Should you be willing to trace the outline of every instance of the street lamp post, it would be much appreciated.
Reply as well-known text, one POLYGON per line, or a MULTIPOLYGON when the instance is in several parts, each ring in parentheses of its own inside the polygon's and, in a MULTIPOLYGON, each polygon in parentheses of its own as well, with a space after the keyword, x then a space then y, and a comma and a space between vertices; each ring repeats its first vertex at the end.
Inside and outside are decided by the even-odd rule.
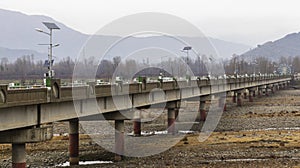
POLYGON ((52 78, 54 77, 54 72, 52 68, 53 64, 53 59, 52 61, 53 54, 52 50, 55 46, 56 47, 60 45, 58 44, 53 45, 52 40, 52 31, 56 29, 57 30, 61 29, 54 23, 48 22, 41 22, 49 29, 49 33, 42 30, 38 28, 34 29, 37 31, 41 33, 43 33, 47 35, 49 35, 50 41, 50 43, 45 45, 49 45, 48 62, 47 61, 48 67, 48 75, 47 77, 51 79, 52 78))
POLYGON ((186 53, 187 54, 186 63, 187 64, 186 67, 187 78, 191 78, 190 77, 188 73, 188 62, 189 54, 189 50, 193 49, 192 48, 191 46, 188 46, 184 47, 181 51, 186 53))

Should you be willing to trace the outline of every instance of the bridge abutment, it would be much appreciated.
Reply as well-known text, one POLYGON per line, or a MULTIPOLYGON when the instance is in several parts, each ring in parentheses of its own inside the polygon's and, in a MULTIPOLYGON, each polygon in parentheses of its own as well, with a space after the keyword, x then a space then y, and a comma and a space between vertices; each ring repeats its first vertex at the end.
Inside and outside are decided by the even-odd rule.
POLYGON ((74 119, 69 121, 69 157, 70 165, 79 165, 79 121, 78 119, 74 119))

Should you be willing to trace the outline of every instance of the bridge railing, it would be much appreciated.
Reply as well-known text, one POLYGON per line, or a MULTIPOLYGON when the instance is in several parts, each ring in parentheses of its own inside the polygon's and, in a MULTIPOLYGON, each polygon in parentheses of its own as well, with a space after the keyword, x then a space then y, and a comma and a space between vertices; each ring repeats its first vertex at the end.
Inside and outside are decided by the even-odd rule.
POLYGON ((6 107, 7 106, 14 106, 31 104, 35 104, 46 103, 48 98, 48 92, 47 88, 42 88, 22 89, 15 89, 9 90, 7 85, 1 85, 0 88, 0 106, 6 107))
POLYGON ((148 93, 155 90, 155 89, 167 91, 170 90, 176 90, 184 88, 202 88, 202 90, 205 90, 205 94, 210 94, 209 90, 214 93, 219 92, 231 91, 236 90, 247 88, 247 87, 264 85, 272 82, 273 81, 288 80, 292 78, 285 76, 262 76, 260 77, 252 77, 236 78, 218 79, 214 78, 209 80, 210 79, 175 81, 160 82, 142 83, 124 84, 102 85, 96 85, 92 82, 88 84, 79 86, 61 86, 59 80, 53 80, 51 89, 43 88, 21 89, 8 89, 8 85, 0 85, 0 108, 12 106, 24 105, 29 104, 37 104, 53 102, 60 102, 76 100, 81 99, 85 99, 97 97, 110 97, 114 95, 135 94, 144 93, 148 93))

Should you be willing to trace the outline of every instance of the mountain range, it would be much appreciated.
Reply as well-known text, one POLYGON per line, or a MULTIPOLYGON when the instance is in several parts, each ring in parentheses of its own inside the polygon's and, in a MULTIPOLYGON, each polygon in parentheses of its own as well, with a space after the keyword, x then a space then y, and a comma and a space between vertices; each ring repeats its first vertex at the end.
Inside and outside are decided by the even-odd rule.
POLYGON ((300 56, 300 33, 292 33, 287 35, 282 38, 275 41, 270 41, 258 46, 255 48, 241 55, 243 57, 247 60, 253 60, 258 57, 264 57, 268 58, 273 61, 277 61, 282 57, 291 57, 300 56))
MULTIPOLYGON (((53 30, 53 44, 59 43, 61 46, 53 48, 54 58, 58 60, 65 57, 70 57, 74 59, 77 57, 79 52, 89 37, 90 35, 79 32, 49 17, 40 15, 28 15, 18 12, 0 9, 0 18, 3 22, 2 26, 0 26, 0 58, 7 57, 9 61, 13 61, 24 55, 29 55, 33 54, 36 61, 43 59, 47 59, 47 46, 37 44, 49 44, 49 36, 36 31, 35 28, 39 28, 48 31, 46 27, 41 23, 45 21, 53 22, 59 26, 61 30, 53 30)), ((234 54, 241 54, 248 50, 252 47, 247 45, 226 41, 208 37, 207 39, 213 44, 221 57, 226 59, 231 57, 234 54)), ((129 44, 124 45, 121 51, 124 53, 118 53, 118 55, 127 53, 137 46, 138 46, 141 40, 128 41, 129 44)), ((112 36, 98 36, 103 41, 111 41, 117 37, 112 36)), ((202 37, 194 37, 191 41, 199 42, 201 44, 207 40, 202 37)), ((149 43, 156 40, 157 37, 146 37, 149 43)), ((203 50, 201 54, 211 54, 203 50)), ((173 43, 169 43, 171 49, 172 47, 173 43)), ((178 48, 173 47, 174 50, 178 50, 178 48)))

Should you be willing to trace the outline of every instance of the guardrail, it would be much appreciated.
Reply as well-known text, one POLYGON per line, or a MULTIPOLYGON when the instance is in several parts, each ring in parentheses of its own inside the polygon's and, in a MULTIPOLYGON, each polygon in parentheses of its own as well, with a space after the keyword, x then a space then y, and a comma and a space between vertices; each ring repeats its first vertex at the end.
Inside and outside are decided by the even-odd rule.
POLYGON ((216 92, 219 91, 230 91, 238 89, 243 89, 250 86, 256 86, 268 84, 268 81, 281 81, 279 80, 288 81, 292 79, 292 78, 288 76, 265 76, 263 77, 247 77, 241 78, 219 79, 202 79, 186 81, 170 81, 159 83, 161 82, 141 83, 124 84, 102 85, 97 85, 93 82, 86 85, 80 86, 60 86, 60 79, 54 79, 51 83, 51 89, 47 88, 18 89, 9 90, 7 85, 0 85, 0 108, 33 104, 38 104, 54 102, 60 102, 91 98, 94 97, 108 97, 114 95, 134 94, 151 92, 154 89, 158 89, 166 91, 169 90, 174 90, 193 87, 196 88, 211 87, 211 93, 213 93, 212 90, 216 92))

